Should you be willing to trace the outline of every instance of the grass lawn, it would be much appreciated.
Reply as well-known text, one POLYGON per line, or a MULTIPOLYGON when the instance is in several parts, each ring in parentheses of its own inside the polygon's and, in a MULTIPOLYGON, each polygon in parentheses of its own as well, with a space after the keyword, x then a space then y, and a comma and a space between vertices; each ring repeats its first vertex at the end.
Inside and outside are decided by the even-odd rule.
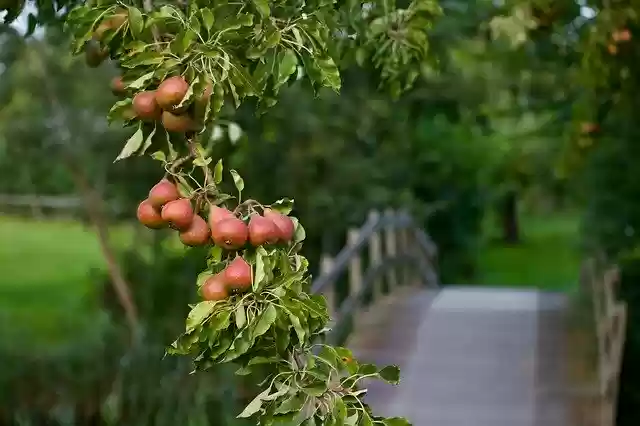
MULTIPOLYGON (((89 274, 91 269, 104 269, 104 264, 97 239, 91 230, 76 222, 60 220, 37 221, 12 217, 0 216, 0 262, 2 273, 0 277, 0 314, 16 325, 16 329, 34 331, 37 336, 54 341, 77 330, 78 326, 88 323, 97 310, 96 290, 89 274)), ((113 234, 114 244, 118 247, 126 246, 131 240, 131 233, 123 229, 116 229, 113 234)))
POLYGON ((490 286, 536 287, 547 290, 568 290, 577 282, 581 257, 578 247, 579 239, 579 220, 577 215, 570 213, 556 213, 547 215, 521 214, 522 244, 514 246, 505 246, 499 242, 499 230, 495 227, 495 218, 488 218, 485 228, 484 242, 478 253, 478 273, 475 283, 490 286))

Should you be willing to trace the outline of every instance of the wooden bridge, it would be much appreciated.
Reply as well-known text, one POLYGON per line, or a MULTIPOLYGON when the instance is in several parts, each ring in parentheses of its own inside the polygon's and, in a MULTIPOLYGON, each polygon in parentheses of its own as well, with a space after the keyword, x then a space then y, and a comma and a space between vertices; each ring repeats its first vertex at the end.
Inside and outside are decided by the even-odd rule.
POLYGON ((381 364, 395 364, 401 367, 401 383, 397 387, 374 381, 368 384, 367 400, 376 412, 383 415, 407 417, 415 426, 610 426, 614 424, 617 382, 623 345, 626 313, 625 306, 614 299, 615 268, 601 274, 592 261, 586 262, 582 280, 583 292, 590 295, 592 300, 597 362, 593 367, 598 373, 590 383, 574 383, 568 373, 567 318, 570 302, 565 294, 536 291, 454 286, 441 286, 437 278, 437 248, 407 214, 389 211, 382 215, 373 212, 361 228, 349 231, 347 247, 334 257, 325 256, 322 263, 323 272, 313 285, 314 291, 323 293, 331 305, 334 320, 332 339, 339 343, 345 342, 361 360, 381 364))

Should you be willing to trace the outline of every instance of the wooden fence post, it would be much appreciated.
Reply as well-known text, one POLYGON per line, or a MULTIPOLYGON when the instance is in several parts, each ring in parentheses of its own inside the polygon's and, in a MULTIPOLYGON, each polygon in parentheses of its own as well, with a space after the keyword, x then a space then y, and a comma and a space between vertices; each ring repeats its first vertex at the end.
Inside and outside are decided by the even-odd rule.
MULTIPOLYGON (((405 227, 401 227, 403 228, 398 228, 398 232, 400 248, 400 255, 404 257, 403 262, 407 262, 407 256, 408 258, 411 254, 410 237, 409 233, 411 228, 405 227)), ((413 269, 413 265, 409 263, 403 263, 401 269, 401 285, 411 285, 412 279, 413 269)))
MULTIPOLYGON (((393 258, 397 256, 397 239, 395 227, 393 222, 385 227, 385 251, 386 253, 385 258, 393 258)), ((387 280, 388 286, 387 291, 390 292, 398 285, 397 271, 392 267, 387 273, 387 280)), ((392 222, 395 217, 394 211, 388 208, 385 212, 386 218, 392 222)))
MULTIPOLYGON (((360 254, 356 254, 349 263, 349 297, 355 297, 360 302, 360 298, 363 285, 362 280, 362 259, 360 254)), ((354 228, 348 230, 347 242, 348 246, 352 246, 357 243, 361 230, 354 228)))
MULTIPOLYGON (((371 235, 369 242, 369 262, 371 268, 379 267, 382 263, 382 240, 379 232, 376 232, 371 235)), ((380 275, 376 273, 376 276, 373 287, 372 295, 372 301, 375 301, 378 297, 384 293, 383 285, 383 281, 380 275)), ((376 211, 372 210, 369 214, 369 223, 377 223, 380 219, 380 214, 376 211)))
MULTIPOLYGON (((335 293, 336 295, 335 282, 330 282, 323 291, 323 294, 326 300, 328 312, 330 316, 332 321, 336 321, 335 315, 337 311, 336 300, 335 293)), ((326 254, 322 254, 321 258, 320 271, 321 275, 327 274, 332 270, 333 266, 333 259, 330 255, 326 254)))

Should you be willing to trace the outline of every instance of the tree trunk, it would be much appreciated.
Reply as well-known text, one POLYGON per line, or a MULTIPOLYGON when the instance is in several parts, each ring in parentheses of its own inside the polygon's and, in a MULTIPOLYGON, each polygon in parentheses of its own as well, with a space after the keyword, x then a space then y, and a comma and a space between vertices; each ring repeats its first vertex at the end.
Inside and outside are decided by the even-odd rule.
POLYGON ((110 241, 109 234, 108 225, 103 214, 104 210, 104 203, 102 199, 90 185, 83 170, 75 165, 73 161, 69 161, 69 168, 72 172, 75 182, 81 193, 83 198, 89 219, 95 230, 102 253, 107 265, 107 269, 111 279, 115 292, 124 311, 133 337, 138 328, 138 319, 137 308, 134 302, 130 287, 126 281, 110 241))
POLYGON ((500 218, 503 236, 503 241, 508 244, 516 244, 520 242, 520 232, 517 207, 517 192, 514 190, 509 190, 504 196, 500 205, 500 218))

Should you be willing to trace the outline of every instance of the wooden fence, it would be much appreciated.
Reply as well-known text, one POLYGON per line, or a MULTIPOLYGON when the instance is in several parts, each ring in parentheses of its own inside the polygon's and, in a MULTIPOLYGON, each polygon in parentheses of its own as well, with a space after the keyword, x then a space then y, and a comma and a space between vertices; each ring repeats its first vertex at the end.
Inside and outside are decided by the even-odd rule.
MULTIPOLYGON (((594 258, 583 262, 580 280, 581 292, 591 304, 589 312, 592 320, 596 350, 594 360, 586 364, 594 373, 587 382, 575 383, 570 391, 572 426, 615 426, 615 421, 619 382, 626 332, 627 310, 626 304, 618 300, 616 294, 619 281, 619 272, 617 267, 602 267, 600 262, 594 258)), ((585 347, 570 347, 569 351, 583 356, 588 347, 588 342, 585 347)), ((575 357, 569 356, 569 362, 576 362, 575 357)))
POLYGON ((321 258, 321 275, 312 283, 312 292, 321 293, 326 297, 332 319, 332 333, 329 338, 335 343, 341 343, 347 336, 357 312, 384 294, 389 293, 401 286, 410 285, 421 285, 438 286, 437 263, 437 247, 407 212, 388 210, 383 214, 376 211, 370 212, 368 219, 362 227, 350 229, 347 236, 347 245, 334 257, 325 253, 321 258), (337 284, 346 273, 348 279, 341 281, 347 283, 346 288, 339 288, 337 284))

